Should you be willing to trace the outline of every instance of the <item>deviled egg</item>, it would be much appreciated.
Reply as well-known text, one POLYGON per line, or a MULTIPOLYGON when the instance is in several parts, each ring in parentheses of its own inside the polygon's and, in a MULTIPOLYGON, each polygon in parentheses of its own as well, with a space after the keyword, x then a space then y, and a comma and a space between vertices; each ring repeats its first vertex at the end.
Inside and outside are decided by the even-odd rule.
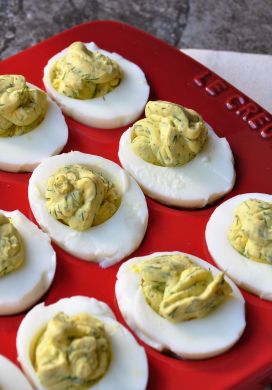
POLYGON ((24 390, 33 390, 32 386, 29 383, 23 374, 17 366, 5 357, 2 355, 0 355, 0 386, 1 390, 13 390, 17 389, 24 390))
POLYGON ((18 210, 9 212, 0 210, 0 315, 8 315, 20 312, 28 308, 36 302, 49 288, 53 280, 56 267, 56 255, 50 243, 49 236, 44 233, 18 210))
POLYGON ((75 42, 51 58, 45 68, 43 82, 48 93, 58 104, 64 113, 85 125, 100 128, 115 128, 123 126, 136 120, 141 114, 147 101, 149 94, 149 86, 146 81, 143 71, 135 64, 127 60, 118 54, 99 49, 94 42, 88 43, 75 42))
POLYGON ((209 220, 206 227, 206 242, 210 253, 217 265, 225 272, 240 286, 264 299, 272 300, 272 195, 259 193, 248 193, 238 195, 229 199, 216 208, 209 220))
POLYGON ((170 351, 179 357, 190 359, 203 359, 218 355, 229 349, 238 341, 245 327, 244 299, 238 289, 231 280, 218 271, 215 267, 195 256, 180 252, 159 252, 146 256, 133 258, 122 264, 118 272, 115 290, 118 305, 123 316, 128 324, 145 343, 160 351, 170 351))
POLYGON ((145 110, 146 118, 139 120, 130 128, 122 134, 119 146, 119 158, 122 165, 135 179, 146 194, 162 203, 172 206, 192 208, 199 208, 211 203, 231 190, 234 184, 235 176, 233 156, 229 144, 225 138, 219 138, 209 125, 205 124, 199 114, 192 110, 173 103, 161 101, 148 101, 145 110))
POLYGON ((34 85, 27 83, 24 77, 19 75, 0 75, 0 82, 0 169, 13 172, 32 171, 44 158, 58 153, 62 150, 68 139, 68 128, 60 109, 44 92, 34 85))
POLYGON ((18 330, 16 343, 17 347, 18 359, 25 373, 35 388, 41 390, 52 388, 56 390, 68 389, 121 389, 142 390, 146 388, 148 376, 148 368, 146 355, 144 350, 136 341, 129 331, 117 321, 111 309, 104 303, 95 299, 82 296, 75 296, 70 298, 64 298, 53 304, 46 306, 42 303, 34 307, 24 318, 18 330))
POLYGON ((28 192, 30 205, 34 215, 41 228, 47 232, 58 245, 71 254, 79 258, 100 263, 101 267, 106 267, 119 261, 132 252, 139 246, 145 234, 148 218, 148 212, 145 197, 136 182, 121 168, 111 161, 101 157, 77 152, 71 152, 46 159, 35 169, 30 179, 28 192))

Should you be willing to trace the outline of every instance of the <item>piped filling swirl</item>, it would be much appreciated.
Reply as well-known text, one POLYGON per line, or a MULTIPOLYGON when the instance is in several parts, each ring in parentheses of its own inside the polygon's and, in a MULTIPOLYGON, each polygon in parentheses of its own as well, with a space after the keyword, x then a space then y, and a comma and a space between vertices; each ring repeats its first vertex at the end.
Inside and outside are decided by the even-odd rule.
POLYGON ((10 137, 24 134, 36 128, 43 120, 47 111, 47 96, 42 90, 33 88, 27 86, 25 78, 19 75, 2 75, 0 78, 0 137, 10 137))
POLYGON ((173 103, 162 101, 149 101, 146 106, 145 111, 146 118, 139 120, 133 125, 131 133, 131 145, 133 152, 147 162, 164 167, 172 167, 184 165, 194 158, 202 149, 207 139, 207 128, 199 114, 192 110, 173 103))
POLYGON ((83 165, 76 164, 62 167, 55 172, 48 180, 46 195, 46 206, 48 211, 54 218, 76 230, 83 231, 93 226, 99 225, 107 220, 116 212, 120 205, 121 201, 121 197, 115 184, 106 179, 103 175, 95 172, 89 168, 83 165))
POLYGON ((170 255, 158 256, 152 259, 146 260, 134 266, 133 270, 139 273, 141 278, 141 288, 145 297, 146 301, 154 311, 164 318, 175 323, 204 317, 221 305, 230 295, 232 290, 228 283, 224 280, 224 274, 220 273, 214 277, 210 271, 199 266, 192 262, 187 256, 176 254, 170 255))

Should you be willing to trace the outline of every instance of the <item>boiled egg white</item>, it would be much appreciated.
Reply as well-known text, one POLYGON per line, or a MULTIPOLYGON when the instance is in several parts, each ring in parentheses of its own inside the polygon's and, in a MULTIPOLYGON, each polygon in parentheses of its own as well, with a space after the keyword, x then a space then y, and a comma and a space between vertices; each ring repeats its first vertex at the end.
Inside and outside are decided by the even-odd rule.
POLYGON ((233 156, 229 144, 225 138, 219 138, 212 129, 211 127, 206 124, 208 128, 208 138, 206 143, 200 153, 195 156, 192 160, 184 165, 175 167, 167 167, 157 166, 147 162, 142 159, 134 153, 131 147, 131 134, 132 128, 130 128, 122 134, 119 146, 119 158, 122 165, 134 178, 138 183, 146 194, 162 203, 172 206, 194 208, 201 208, 213 202, 227 193, 232 189, 235 181, 235 176, 233 156))
POLYGON ((173 323, 165 319, 156 313, 147 303, 141 288, 141 278, 139 273, 134 273, 131 266, 147 260, 161 255, 182 254, 187 256, 195 263, 211 271, 215 275, 220 273, 214 266, 195 256, 179 252, 158 252, 147 256, 133 258, 122 264, 117 274, 117 279, 115 289, 116 296, 119 308, 125 320, 138 336, 141 339, 147 344, 160 351, 170 351, 181 358, 190 359, 200 359, 209 358, 222 353, 232 347, 238 340, 242 334, 245 326, 244 300, 239 290, 227 277, 225 278, 232 288, 232 295, 228 300, 207 316, 202 318, 178 323, 173 323))
POLYGON ((148 376, 148 368, 146 355, 143 347, 140 347, 130 332, 116 320, 114 315, 110 308, 104 303, 93 298, 82 296, 75 296, 68 298, 64 298, 53 304, 46 306, 42 303, 34 307, 24 318, 19 327, 16 340, 18 359, 26 375, 34 386, 40 390, 44 390, 34 369, 30 357, 33 347, 33 341, 54 315, 60 312, 70 315, 85 313, 98 319, 104 323, 105 329, 110 341, 112 356, 111 362, 107 373, 96 383, 90 388, 97 390, 127 389, 134 390, 142 390, 146 388, 148 376))
MULTIPOLYGON (((36 128, 29 132, 18 136, 10 137, 0 137, 0 169, 5 171, 14 172, 30 172, 45 158, 59 153, 63 148, 67 142, 68 136, 68 128, 63 115, 59 107, 47 96, 48 104, 48 108, 44 119, 36 128)), ((32 84, 28 83, 26 84, 32 88, 39 88, 32 84)))
POLYGON ((2 355, 0 355, 0 386, 1 390, 13 390, 17 389, 24 390, 33 390, 32 386, 29 383, 19 368, 8 359, 2 355))
POLYGON ((269 264, 258 262, 251 260, 239 253, 230 243, 228 239, 228 232, 234 220, 234 209, 244 201, 251 199, 255 199, 268 202, 272 202, 272 195, 259 193, 247 193, 232 197, 217 207, 210 217, 206 227, 206 242, 210 253, 219 268, 226 272, 231 279, 232 279, 240 286, 264 299, 272 300, 272 266, 269 264))
POLYGON ((124 126, 134 121, 140 116, 143 111, 149 95, 149 87, 144 74, 140 67, 116 53, 111 53, 101 49, 93 42, 84 44, 89 51, 98 51, 115 61, 120 67, 123 77, 120 85, 109 93, 103 96, 91 99, 84 100, 76 99, 61 94, 52 86, 51 79, 52 71, 54 62, 67 54, 67 48, 52 57, 44 69, 44 75, 43 82, 48 93, 57 103, 61 108, 63 112, 77 121, 88 126, 107 129, 124 126))
POLYGON ((0 213, 11 219, 13 224, 21 236, 24 245, 25 253, 25 262, 17 269, 0 278, 0 315, 8 315, 20 312, 28 308, 38 301, 41 296, 48 290, 54 278, 56 266, 56 255, 51 245, 49 236, 42 231, 19 211, 17 210, 9 212, 0 210, 0 213))
POLYGON ((43 161, 34 171, 30 179, 28 192, 30 205, 34 215, 41 228, 48 233, 54 242, 55 242, 62 248, 74 256, 82 259, 100 263, 101 267, 107 267, 119 261, 134 251, 140 244, 144 236, 146 230, 148 218, 148 212, 145 198, 141 190, 135 181, 119 166, 113 162, 102 157, 78 152, 71 152, 48 158, 43 161), (120 192, 122 198, 120 206, 113 216, 103 223, 80 232, 75 230, 55 219, 47 212, 45 195, 47 187, 48 178, 59 168, 67 165, 82 164, 101 174, 116 185, 120 192))

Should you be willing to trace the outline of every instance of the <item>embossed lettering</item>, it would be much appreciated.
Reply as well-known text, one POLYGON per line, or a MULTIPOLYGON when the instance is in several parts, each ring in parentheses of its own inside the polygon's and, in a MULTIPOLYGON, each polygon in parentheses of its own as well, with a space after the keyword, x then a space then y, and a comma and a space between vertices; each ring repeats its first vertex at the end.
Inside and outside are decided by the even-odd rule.
POLYGON ((248 123, 251 128, 255 130, 255 129, 259 129, 262 126, 266 125, 267 123, 271 123, 272 126, 272 121, 270 117, 264 112, 261 112, 259 113, 250 119, 249 119, 248 123))
POLYGON ((206 85, 207 81, 208 80, 209 80, 212 75, 213 74, 209 71, 207 70, 203 72, 195 77, 194 80, 195 84, 199 87, 204 87, 206 85))
MULTIPOLYGON (((272 116, 264 111, 256 104, 251 101, 246 97, 239 93, 235 93, 227 97, 225 101, 225 105, 227 109, 234 112, 238 116, 245 121, 250 128, 254 130, 258 130, 258 134, 264 139, 268 139, 272 141, 272 116)), ((219 95, 230 87, 227 82, 225 82, 219 78, 210 71, 206 70, 194 77, 194 82, 196 86, 201 88, 205 87, 206 93, 212 96, 216 96, 219 95)))
POLYGON ((268 139, 268 138, 272 139, 272 124, 268 124, 270 125, 265 126, 261 131, 260 133, 262 137, 268 139))
POLYGON ((213 96, 217 96, 218 95, 229 87, 227 85, 223 80, 219 79, 217 79, 209 83, 205 89, 207 93, 213 96))
POLYGON ((241 95, 237 94, 229 97, 226 101, 226 106, 229 110, 233 110, 238 108, 246 103, 246 99, 241 95))
POLYGON ((252 115, 253 114, 258 113, 259 109, 257 105, 255 103, 251 102, 244 105, 236 111, 236 113, 238 116, 242 116, 242 119, 247 122, 252 115))

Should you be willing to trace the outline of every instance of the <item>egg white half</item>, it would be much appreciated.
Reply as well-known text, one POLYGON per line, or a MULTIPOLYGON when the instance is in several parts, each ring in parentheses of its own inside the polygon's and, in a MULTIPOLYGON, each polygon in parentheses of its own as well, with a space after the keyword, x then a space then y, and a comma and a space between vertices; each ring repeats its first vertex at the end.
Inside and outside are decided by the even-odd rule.
POLYGON ((29 383, 19 368, 8 359, 2 355, 0 355, 0 386, 1 390, 13 390, 17 389, 24 390, 33 390, 32 386, 29 383))
POLYGON ((75 99, 61 94, 52 86, 51 81, 52 68, 55 61, 65 56, 67 52, 67 48, 52 57, 44 69, 44 75, 43 82, 48 93, 58 104, 61 108, 63 112, 77 121, 88 126, 107 129, 124 126, 134 121, 140 116, 143 111, 149 95, 149 88, 143 72, 139 66, 127 60, 118 54, 108 52, 97 47, 95 42, 85 43, 88 50, 95 51, 97 50, 108 57, 117 62, 121 69, 123 77, 119 86, 109 93, 104 96, 85 100, 75 99))
POLYGON ((51 237, 59 246, 74 256, 82 259, 100 263, 101 267, 107 267, 119 261, 134 251, 140 244, 144 236, 146 230, 148 218, 148 212, 145 198, 141 190, 135 181, 119 166, 113 162, 102 157, 78 152, 71 152, 49 158, 43 161, 34 171, 30 179, 28 192, 30 205, 34 215, 39 224, 51 237), (101 173, 112 182, 117 185, 122 197, 120 206, 114 215, 103 223, 80 232, 75 230, 55 219, 47 212, 45 196, 48 178, 59 168, 71 164, 82 164, 101 173))
POLYGON ((125 389, 136 390, 141 390, 146 388, 148 376, 148 368, 146 355, 143 347, 138 344, 130 332, 116 320, 114 315, 110 308, 104 303, 95 299, 82 296, 76 296, 69 298, 65 298, 60 300, 54 304, 46 306, 42 303, 34 307, 24 318, 19 327, 16 340, 18 359, 25 373, 33 385, 40 390, 44 390, 44 388, 40 383, 32 364, 30 356, 32 341, 54 315, 61 312, 71 316, 76 314, 85 313, 95 317, 104 323, 105 330, 110 340, 112 355, 112 360, 108 370, 104 377, 91 387, 91 389, 100 390, 125 389))
POLYGON ((202 359, 211 357, 222 353, 232 347, 238 340, 242 334, 245 326, 244 300, 240 292, 233 282, 226 278, 233 291, 232 297, 207 316, 203 318, 177 323, 173 323, 165 319, 159 315, 147 304, 141 288, 141 280, 140 275, 132 271, 132 265, 161 255, 182 254, 188 256, 195 263, 211 271, 215 276, 219 272, 215 267, 195 256, 179 252, 158 252, 147 256, 133 258, 122 264, 118 272, 115 290, 118 305, 123 316, 128 324, 145 343, 160 351, 168 350, 172 352, 178 356, 187 359, 202 359))
POLYGON ((258 262, 249 259, 241 254, 233 248, 228 239, 227 235, 234 219, 234 209, 245 200, 254 199, 270 202, 272 202, 272 195, 259 193, 246 193, 230 198, 215 209, 208 222, 206 228, 206 242, 210 253, 217 265, 228 274, 228 276, 236 282, 240 286, 264 299, 272 300, 272 265, 258 262))
MULTIPOLYGON (((0 169, 5 171, 16 172, 30 172, 45 158, 59 153, 63 148, 67 142, 68 136, 68 128, 63 115, 59 107, 47 96, 48 104, 48 108, 44 119, 35 129, 23 135, 11 137, 0 137, 0 169)), ((27 82, 27 85, 33 88, 39 88, 27 82)))
POLYGON ((135 154, 131 147, 131 128, 124 132, 121 137, 119 147, 119 158, 122 165, 136 180, 146 194, 162 203, 172 206, 194 208, 200 208, 213 202, 227 193, 232 189, 235 181, 235 176, 233 156, 229 144, 225 138, 219 138, 212 129, 208 124, 208 139, 201 152, 192 160, 183 166, 171 167, 163 167, 154 165, 145 161, 135 154))
POLYGON ((32 306, 49 288, 54 278, 56 266, 56 255, 51 245, 49 236, 42 231, 19 211, 17 210, 9 212, 0 210, 5 216, 12 219, 12 223, 16 228, 21 236, 24 244, 25 252, 25 261, 18 269, 0 278, 0 315, 8 315, 20 312, 32 306))

